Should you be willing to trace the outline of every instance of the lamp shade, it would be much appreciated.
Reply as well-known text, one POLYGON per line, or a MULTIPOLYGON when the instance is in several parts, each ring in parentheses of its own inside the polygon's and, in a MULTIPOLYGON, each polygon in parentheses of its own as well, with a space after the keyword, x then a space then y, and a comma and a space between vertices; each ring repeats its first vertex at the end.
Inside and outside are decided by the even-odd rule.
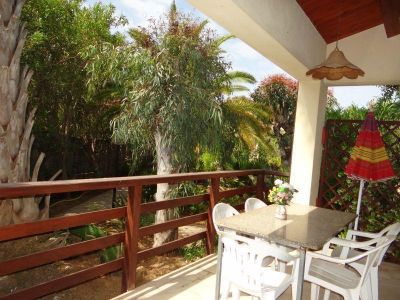
POLYGON ((337 46, 335 48, 324 62, 310 70, 305 74, 311 76, 316 79, 321 79, 326 78, 329 80, 338 80, 344 77, 351 79, 355 79, 359 76, 364 76, 365 73, 358 67, 348 61, 342 51, 339 50, 337 46))

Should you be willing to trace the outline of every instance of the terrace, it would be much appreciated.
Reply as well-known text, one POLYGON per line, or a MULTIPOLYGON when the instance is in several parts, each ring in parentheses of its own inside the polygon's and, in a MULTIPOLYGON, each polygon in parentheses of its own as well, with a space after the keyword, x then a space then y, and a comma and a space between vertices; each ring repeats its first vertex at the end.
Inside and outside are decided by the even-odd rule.
MULTIPOLYGON (((203 259, 157 279, 153 281, 140 286, 136 289, 114 298, 116 300, 143 299, 153 299, 157 300, 168 299, 191 299, 195 300, 208 299, 213 299, 215 286, 216 256, 212 255, 203 259)), ((381 267, 380 279, 381 299, 398 299, 400 296, 400 290, 397 286, 397 283, 400 279, 400 266, 388 263, 383 263, 381 267)), ((310 299, 310 285, 306 282, 303 294, 303 299, 310 299)), ((290 288, 278 299, 285 300, 292 300, 290 288)), ((337 295, 332 295, 330 299, 338 300, 342 298, 337 295)), ((241 299, 251 299, 251 296, 242 296, 241 299)))
MULTIPOLYGON (((31 236, 114 219, 123 219, 125 223, 124 230, 115 234, 0 262, 0 277, 122 243, 125 249, 123 257, 21 290, 16 291, 2 297, 6 299, 34 299, 66 289, 106 274, 122 270, 121 291, 130 291, 116 299, 146 298, 151 299, 212 299, 215 285, 215 265, 214 246, 215 236, 210 213, 215 204, 227 197, 254 194, 262 200, 275 177, 289 177, 292 185, 301 188, 294 201, 308 205, 316 205, 318 196, 322 151, 321 139, 324 122, 327 90, 329 86, 344 85, 400 84, 400 62, 399 58, 400 42, 399 10, 394 1, 381 1, 384 10, 393 5, 391 13, 381 14, 378 1, 365 1, 364 5, 349 4, 343 7, 329 5, 329 1, 290 1, 256 0, 252 1, 232 0, 213 1, 209 0, 189 0, 193 5, 289 73, 299 81, 299 90, 290 174, 260 170, 233 171, 181 174, 162 176, 145 176, 12 184, 1 184, 0 193, 2 199, 36 195, 49 195, 59 193, 120 188, 128 188, 128 206, 0 228, 0 242, 31 236), (166 253, 199 240, 205 240, 207 257, 195 263, 137 288, 137 266, 142 260, 166 253), (336 81, 317 81, 305 76, 306 71, 321 62, 333 50, 337 29, 332 24, 343 13, 343 27, 340 37, 340 48, 354 64, 360 66, 366 73, 364 77, 355 80, 343 79, 336 81), (155 203, 142 203, 142 192, 144 186, 160 183, 176 183, 184 181, 208 181, 210 188, 207 194, 155 203), (171 208, 200 203, 204 201, 208 203, 208 211, 154 225, 139 227, 140 214, 171 208), (139 250, 138 241, 142 237, 167 230, 198 223, 204 224, 204 230, 155 248, 139 250), (249 176, 251 185, 229 190, 220 190, 220 179, 249 176), (320 13, 324 4, 331 9, 329 14, 320 13)), ((384 263, 380 271, 381 299, 396 299, 400 297, 399 279, 400 269, 398 265, 384 263)), ((290 297, 289 291, 282 298, 290 297)), ((305 288, 306 298, 309 289, 305 288)))

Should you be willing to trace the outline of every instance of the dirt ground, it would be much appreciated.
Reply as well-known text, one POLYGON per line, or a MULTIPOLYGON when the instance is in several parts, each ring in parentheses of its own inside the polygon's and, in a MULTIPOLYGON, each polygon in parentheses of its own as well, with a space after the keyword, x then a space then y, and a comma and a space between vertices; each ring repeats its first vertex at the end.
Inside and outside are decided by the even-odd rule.
MULTIPOLYGON (((0 297, 15 291, 19 290, 53 279, 85 269, 95 265, 100 264, 100 257, 98 253, 91 254, 57 262, 0 278, 0 297)), ((119 271, 52 295, 47 296, 43 298, 48 300, 63 299, 109 299, 121 293, 121 281, 122 273, 119 271)), ((160 256, 154 257, 143 262, 139 266, 137 272, 139 285, 152 280, 187 264, 187 262, 182 256, 176 255, 160 256)), ((49 246, 44 235, 37 239, 26 239, 18 241, 18 245, 14 242, 7 245, 2 245, 2 249, 8 253, 15 250, 11 256, 3 253, 2 257, 14 257, 20 254, 26 254, 28 247, 33 252, 38 249, 43 250, 49 246)), ((147 239, 146 244, 151 244, 151 240, 147 239)))
MULTIPOLYGON (((6 276, 0 277, 0 297, 15 291, 30 287, 37 284, 60 277, 100 264, 100 256, 98 252, 85 255, 38 267, 6 276)), ((50 300, 69 299, 73 300, 82 299, 109 299, 118 295, 121 293, 121 284, 122 272, 119 271, 82 284, 66 290, 45 297, 42 299, 50 300)), ((6 260, 36 252, 63 246, 67 243, 71 244, 71 237, 66 231, 0 243, 0 261, 6 260)), ((137 270, 138 281, 138 285, 145 283, 170 272, 189 263, 181 256, 177 254, 167 254, 169 255, 159 256, 141 262, 137 270)), ((68 201, 54 205, 51 212, 51 216, 59 216, 72 213, 76 213, 107 208, 111 208, 111 192, 92 195, 84 195, 73 201, 68 201)), ((191 227, 189 226, 180 229, 180 236, 190 235, 201 229, 201 225, 191 227)), ((139 249, 145 249, 151 247, 153 238, 149 237, 139 242, 139 249)))

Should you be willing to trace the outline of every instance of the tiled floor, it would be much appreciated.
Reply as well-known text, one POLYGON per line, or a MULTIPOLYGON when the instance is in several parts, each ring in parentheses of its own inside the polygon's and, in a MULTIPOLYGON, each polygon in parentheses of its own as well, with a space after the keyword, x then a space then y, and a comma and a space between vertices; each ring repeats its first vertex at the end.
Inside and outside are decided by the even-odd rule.
MULTIPOLYGON (((205 258, 143 285, 134 290, 114 298, 114 300, 129 300, 143 299, 162 300, 166 299, 185 300, 210 300, 214 299, 215 278, 216 264, 216 256, 212 255, 205 258)), ((396 300, 400 299, 400 265, 387 263, 383 263, 380 268, 380 299, 385 300, 396 300)), ((310 299, 310 285, 306 283, 304 288, 303 299, 310 299)), ((279 299, 286 300, 291 299, 291 292, 289 288, 279 299)), ((336 295, 330 295, 332 300, 342 298, 336 295)), ((251 299, 251 297, 242 296, 241 299, 251 299)))

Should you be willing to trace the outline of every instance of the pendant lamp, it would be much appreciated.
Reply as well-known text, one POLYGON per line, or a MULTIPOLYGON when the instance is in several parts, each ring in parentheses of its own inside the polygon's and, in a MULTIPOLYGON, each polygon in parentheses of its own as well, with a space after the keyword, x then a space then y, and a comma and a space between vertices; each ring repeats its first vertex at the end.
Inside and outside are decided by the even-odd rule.
POLYGON ((341 25, 341 21, 344 10, 344 1, 339 0, 337 4, 341 8, 341 12, 338 17, 337 34, 336 44, 335 48, 329 55, 327 59, 320 64, 313 68, 309 70, 306 74, 307 76, 311 75, 313 78, 321 80, 325 78, 329 80, 338 80, 344 77, 351 79, 355 79, 359 76, 364 76, 365 72, 358 67, 348 61, 343 52, 339 50, 338 45, 339 38, 340 34, 341 25))
POLYGON ((338 42, 336 42, 336 46, 334 50, 330 54, 326 60, 319 65, 308 71, 305 75, 310 75, 316 79, 322 79, 326 78, 329 80, 338 80, 344 77, 351 79, 355 79, 359 76, 364 76, 365 72, 358 67, 348 61, 343 52, 339 50, 338 46, 338 42))

